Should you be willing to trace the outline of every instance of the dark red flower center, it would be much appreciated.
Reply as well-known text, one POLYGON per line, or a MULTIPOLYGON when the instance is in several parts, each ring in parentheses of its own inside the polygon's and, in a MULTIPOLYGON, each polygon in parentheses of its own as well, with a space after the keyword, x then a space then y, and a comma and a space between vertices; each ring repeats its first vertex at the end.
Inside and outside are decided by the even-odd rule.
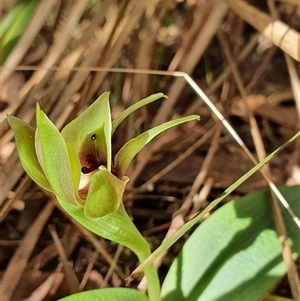
MULTIPOLYGON (((100 165, 107 167, 107 162, 102 159, 101 158, 99 152, 94 147, 90 147, 85 151, 81 152, 79 156, 82 168, 81 166, 81 171, 83 174, 87 174, 92 172, 98 169, 100 165)), ((118 177, 118 167, 113 164, 112 165, 113 167, 111 173, 117 177, 118 177)), ((97 136, 96 134, 92 134, 90 137, 91 140, 94 141, 96 140, 97 136)))

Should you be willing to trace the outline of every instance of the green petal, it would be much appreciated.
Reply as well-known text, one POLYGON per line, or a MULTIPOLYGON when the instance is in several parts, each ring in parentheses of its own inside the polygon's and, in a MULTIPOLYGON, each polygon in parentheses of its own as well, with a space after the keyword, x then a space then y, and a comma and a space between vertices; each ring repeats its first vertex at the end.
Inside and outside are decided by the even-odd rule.
POLYGON ((186 117, 175 119, 153 128, 132 139, 125 144, 119 151, 116 155, 115 158, 116 169, 117 169, 119 173, 119 177, 123 177, 130 163, 136 154, 150 141, 156 136, 166 130, 170 128, 178 125, 183 123, 195 120, 200 120, 200 117, 197 115, 192 115, 186 117))
POLYGON ((40 165, 36 154, 34 136, 35 138, 35 131, 30 125, 15 117, 10 115, 7 115, 8 122, 11 127, 13 131, 15 136, 15 140, 19 156, 23 167, 26 172, 31 178, 35 182, 40 186, 48 191, 52 191, 51 187, 40 165))
POLYGON ((80 151, 78 152, 78 156, 81 163, 81 166, 85 166, 87 156, 92 156, 99 164, 97 167, 101 165, 106 165, 108 160, 107 156, 106 141, 106 136, 104 126, 103 126, 88 134, 83 140, 81 144, 80 151))
POLYGON ((37 129, 36 134, 36 151, 43 170, 55 194, 63 200, 75 203, 76 199, 75 196, 70 162, 66 144, 61 134, 40 108, 37 103, 36 114, 37 129))
POLYGON ((161 98, 167 98, 167 96, 162 93, 156 93, 158 94, 154 94, 146 98, 139 101, 133 105, 129 107, 120 114, 117 118, 113 120, 112 125, 112 132, 113 134, 119 124, 133 112, 138 109, 144 106, 161 98))
POLYGON ((128 178, 126 177, 122 180, 119 179, 112 174, 104 167, 100 167, 99 171, 96 172, 92 177, 87 198, 86 203, 84 209, 84 213, 87 218, 92 219, 96 219, 117 211, 121 203, 126 184, 128 178))
POLYGON ((95 132, 100 128, 103 128, 103 132, 102 137, 97 137, 95 141, 97 147, 104 148, 107 159, 107 167, 110 172, 111 168, 111 116, 109 102, 109 93, 105 92, 90 106, 84 112, 84 113, 65 126, 62 131, 62 135, 67 143, 71 144, 76 152, 79 153, 83 142, 87 135, 90 135, 95 132), (99 143, 99 141, 103 142, 104 140, 105 144, 104 145, 99 143))
POLYGON ((66 144, 67 149, 71 167, 71 171, 74 193, 75 191, 75 200, 77 205, 83 207, 83 205, 86 203, 80 199, 77 192, 78 191, 81 175, 81 171, 79 159, 77 154, 73 148, 70 144, 66 144))

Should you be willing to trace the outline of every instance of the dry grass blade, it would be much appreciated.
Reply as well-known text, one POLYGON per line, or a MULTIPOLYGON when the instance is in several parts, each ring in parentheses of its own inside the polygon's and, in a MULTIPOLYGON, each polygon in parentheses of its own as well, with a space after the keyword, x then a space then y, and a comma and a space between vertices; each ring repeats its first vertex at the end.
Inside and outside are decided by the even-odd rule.
POLYGON ((103 288, 107 286, 108 282, 117 266, 117 263, 122 252, 124 248, 120 245, 118 245, 117 251, 116 251, 113 262, 110 266, 110 267, 102 283, 101 284, 100 288, 103 288))
POLYGON ((204 1, 203 3, 201 2, 198 4, 196 13, 197 17, 186 34, 184 35, 182 43, 181 43, 180 47, 176 53, 169 66, 168 71, 176 71, 177 69, 187 71, 183 68, 185 68, 185 56, 189 55, 189 51, 195 42, 195 38, 198 36, 199 32, 202 28, 203 24, 205 24, 206 20, 206 19, 209 15, 207 12, 210 10, 212 5, 213 5, 213 1, 208 2, 204 1), (181 64, 181 69, 180 67, 181 64))
MULTIPOLYGON (((212 111, 216 116, 222 123, 224 127, 236 142, 241 146, 244 151, 254 164, 257 164, 257 161, 244 142, 237 133, 236 131, 230 124, 223 115, 213 103, 206 95, 189 75, 185 74, 184 73, 184 77, 189 84, 199 96, 212 111)), ((260 169, 261 174, 262 174, 268 183, 268 184, 279 200, 289 213, 299 228, 300 228, 300 219, 295 214, 274 183, 273 183, 268 174, 265 173, 264 169, 260 169)))
MULTIPOLYGON (((259 39, 259 35, 260 34, 256 33, 251 38, 242 50, 238 56, 237 59, 236 63, 237 63, 245 59, 251 52, 257 43, 258 37, 259 39)), ((220 75, 216 78, 207 92, 208 96, 215 92, 216 89, 222 85, 224 81, 228 76, 231 72, 231 69, 229 65, 227 66, 226 66, 220 75)))
MULTIPOLYGON (((300 118, 300 82, 293 60, 286 54, 288 53, 284 53, 285 58, 289 73, 291 84, 292 89, 294 96, 298 113, 298 117, 300 118)), ((278 14, 275 5, 273 1, 268 0, 267 2, 273 19, 275 20, 278 18, 278 14)), ((300 43, 299 45, 299 52, 300 50, 300 43)), ((300 1, 298 4, 300 5, 300 1)))
MULTIPOLYGON (((224 51, 229 63, 232 68, 232 72, 242 98, 243 103, 245 107, 250 123, 251 127, 251 132, 255 147, 260 162, 266 157, 266 153, 264 145, 257 122, 247 102, 246 97, 246 91, 241 79, 241 77, 233 61, 232 55, 226 42, 220 31, 218 36, 223 46, 224 51)), ((270 188, 271 194, 271 202, 273 210, 274 218, 280 240, 283 246, 283 258, 287 267, 288 275, 289 275, 291 271, 295 270, 295 266, 293 262, 292 255, 291 247, 288 242, 288 239, 285 227, 276 196, 270 188)), ((269 165, 265 165, 263 169, 265 175, 269 178, 271 178, 271 171, 269 165)), ((299 295, 299 284, 298 288, 295 290, 294 297, 298 297, 294 300, 297 300, 299 295)), ((288 278, 290 278, 292 283, 296 282, 294 280, 296 275, 293 272, 293 276, 288 278)), ((294 287, 298 285, 290 285, 294 287)))
MULTIPOLYGON (((59 255, 56 247, 53 243, 45 248, 38 254, 32 258, 28 264, 27 269, 32 270, 30 269, 35 269, 39 268, 41 269, 53 259, 57 256, 59 255)), ((65 255, 70 256, 80 241, 81 237, 81 236, 74 224, 70 224, 65 227, 63 237, 62 235, 61 240, 64 249, 65 255)))
POLYGON ((202 136, 202 132, 201 135, 202 137, 198 139, 197 141, 182 154, 170 164, 142 185, 140 186, 138 190, 141 191, 145 189, 146 190, 148 186, 148 185, 152 185, 177 166, 182 162, 188 158, 188 156, 189 156, 203 144, 208 141, 208 140, 213 134, 215 130, 215 127, 213 127, 210 129, 202 136))
MULTIPOLYGON (((43 68, 51 68, 57 61, 62 54, 66 47, 72 36, 71 33, 81 17, 85 9, 88 0, 84 0, 80 1, 76 1, 70 10, 69 17, 66 22, 62 24, 58 31, 55 41, 50 50, 47 56, 41 64, 40 67, 43 68)), ((20 92, 20 97, 22 97, 29 92, 31 88, 35 85, 39 84, 45 77, 49 71, 41 69, 35 73, 22 89, 20 92)))
MULTIPOLYGON (((213 127, 215 133, 213 137, 212 142, 206 157, 192 186, 180 209, 176 211, 173 215, 171 223, 166 235, 164 241, 176 233, 181 226, 183 226, 186 216, 190 213, 188 213, 191 208, 193 198, 197 193, 204 182, 208 172, 213 159, 214 159, 217 150, 219 146, 219 137, 221 133, 220 125, 216 131, 213 127)), ((162 254, 154 263, 156 268, 159 268, 165 255, 166 254, 162 254)), ((145 281, 144 277, 139 287, 144 288, 146 287, 145 281)), ((203 140, 207 140, 206 136, 203 140)), ((210 136, 211 131, 207 133, 210 135, 210 136)), ((202 142, 201 139, 197 140, 202 142)), ((194 145, 198 145, 197 143, 194 145)))
POLYGON ((98 252, 96 251, 95 251, 92 256, 91 260, 90 260, 86 270, 79 286, 79 291, 82 291, 86 285, 91 273, 94 266, 94 264, 98 256, 98 252))
POLYGON ((266 14, 261 12, 257 9, 243 1, 231 0, 226 1, 232 10, 236 13, 244 20, 258 30, 262 34, 285 52, 299 62, 300 62, 300 35, 298 32, 279 20, 273 21, 271 17, 266 14))
POLYGON ((29 183, 31 183, 31 181, 29 177, 27 175, 24 180, 22 180, 18 186, 15 191, 15 193, 11 199, 10 197, 0 209, 0 224, 5 219, 9 212, 11 208, 13 203, 19 196, 23 194, 26 189, 28 189, 29 183))
MULTIPOLYGON (((223 18, 227 12, 228 8, 224 1, 220 1, 216 0, 218 1, 213 1, 207 12, 208 16, 194 41, 188 54, 185 58, 180 65, 180 70, 189 74, 192 72, 208 45, 218 29, 223 18)), ((172 108, 175 104, 186 83, 186 82, 179 78, 174 81, 168 94, 169 99, 163 103, 156 115, 151 125, 157 125, 167 120, 167 117, 170 113, 172 108)))
POLYGON ((203 184, 206 178, 213 160, 214 160, 215 156, 216 153, 219 147, 219 140, 221 133, 221 127, 219 126, 215 129, 211 144, 206 156, 195 180, 183 204, 179 210, 174 213, 174 216, 179 215, 181 215, 186 216, 192 205, 193 199, 203 184))
MULTIPOLYGON (((296 266, 293 260, 291 247, 288 241, 287 234, 283 220, 278 203, 276 197, 271 190, 272 206, 276 226, 282 247, 282 255, 287 268, 287 273, 289 281, 291 288, 292 295, 295 300, 300 300, 300 284, 296 266)), ((299 110, 299 94, 294 93, 300 93, 300 86, 299 79, 295 71, 292 60, 285 52, 285 59, 287 63, 291 81, 292 88, 295 96, 296 103, 298 107, 298 114, 300 117, 299 110)), ((277 18, 278 16, 275 6, 273 1, 269 0, 267 2, 273 18, 277 18)))
MULTIPOLYGON (((169 0, 165 1, 156 1, 148 1, 148 5, 145 12, 145 17, 143 18, 142 27, 140 30, 140 40, 143 41, 140 45, 135 59, 134 64, 137 69, 151 69, 152 64, 157 64, 157 62, 153 62, 153 58, 155 54, 155 46, 152 42, 156 39, 157 33, 160 30, 161 24, 169 11, 172 5, 172 1, 169 0)), ((135 93, 129 93, 131 100, 131 104, 147 96, 151 88, 151 74, 140 75, 136 74, 134 77, 132 87, 135 93)))
MULTIPOLYGON (((104 48, 105 52, 101 53, 101 58, 102 66, 107 67, 111 67, 116 61, 118 57, 120 51, 136 26, 139 22, 143 15, 147 7, 147 1, 143 0, 134 5, 131 5, 127 10, 126 14, 123 16, 124 20, 122 21, 118 30, 115 34, 115 40, 109 48, 104 48)), ((91 84, 89 88, 89 93, 86 99, 90 99, 97 90, 106 76, 106 72, 103 72, 96 75, 91 84)))
POLYGON ((48 202, 43 209, 36 219, 32 224, 26 233, 23 239, 18 248, 14 254, 7 267, 1 281, 1 301, 10 301, 15 289, 18 285, 19 281, 26 266, 37 241, 44 227, 53 211, 55 207, 53 202, 48 202))
MULTIPOLYGON (((87 240, 91 242, 97 251, 110 266, 114 265, 114 261, 110 254, 106 250, 102 245, 100 241, 91 233, 76 222, 72 220, 73 223, 77 226, 79 230, 84 236, 87 240)), ((115 270, 118 275, 123 279, 125 279, 125 276, 122 270, 117 266, 115 266, 115 270)))
MULTIPOLYGON (((188 73, 192 72, 199 60, 203 54, 207 46, 211 40, 222 20, 227 11, 227 5, 222 1, 217 1, 212 2, 210 6, 209 4, 206 8, 207 17, 197 36, 194 40, 194 42, 190 50, 185 58, 181 63, 180 69, 188 73)), ((168 95, 168 100, 164 101, 152 122, 152 126, 157 125, 166 121, 167 117, 170 113, 172 108, 175 104, 186 83, 182 78, 175 78, 175 80, 171 86, 168 95)), ((135 172, 133 176, 133 180, 129 185, 133 185, 134 180, 138 177, 140 173, 149 160, 151 156, 151 145, 147 150, 143 150, 140 155, 146 159, 141 160, 135 168, 135 172)))
POLYGON ((79 291, 79 282, 75 273, 68 261, 68 259, 64 249, 56 231, 54 227, 49 225, 48 228, 53 240, 56 247, 61 260, 63 264, 64 270, 66 276, 66 280, 68 284, 69 290, 70 293, 73 294, 79 291))
POLYGON ((45 299, 43 298, 46 298, 49 292, 57 280, 57 277, 63 277, 63 274, 61 273, 54 273, 50 275, 45 282, 38 287, 26 300, 27 301, 41 301, 45 299))
POLYGON ((300 80, 298 75, 293 61, 290 57, 285 54, 285 57, 289 72, 290 76, 290 78, 293 94, 295 100, 298 116, 300 120, 300 80))
MULTIPOLYGON (((119 247, 114 259, 111 251, 116 249, 114 244, 100 239, 60 212, 52 215, 50 221, 61 235, 61 245, 54 231, 57 249, 44 232, 36 245, 39 228, 33 229, 42 214, 46 223, 45 211, 34 207, 41 214, 36 218, 32 212, 32 197, 44 195, 26 178, 15 149, 13 134, 6 121, 5 110, 34 126, 34 105, 37 101, 59 130, 76 117, 104 91, 111 91, 111 105, 114 118, 126 107, 151 93, 162 92, 170 98, 162 103, 158 101, 136 112, 122 123, 113 137, 114 154, 129 139, 148 129, 152 120, 155 125, 182 115, 199 114, 202 121, 175 128, 159 136, 136 157, 127 174, 130 178, 123 201, 134 222, 155 249, 166 235, 171 235, 198 211, 206 207, 217 194, 225 189, 257 161, 255 151, 261 158, 299 131, 300 103, 299 71, 293 58, 299 58, 299 0, 277 0, 278 17, 271 0, 268 1, 270 13, 259 11, 259 7, 266 9, 266 2, 231 0, 177 1, 171 0, 79 1, 42 1, 26 32, 21 38, 1 70, 1 88, 12 89, 4 80, 11 73, 23 76, 20 85, 16 79, 11 82, 16 91, 10 102, 3 99, 0 90, 0 107, 5 100, 5 107, 0 113, 1 128, 0 153, 0 196, 2 231, 1 246, 6 257, 2 260, 4 288, 19 301, 31 295, 31 301, 40 298, 60 298, 64 274, 57 269, 58 248, 70 275, 75 279, 72 291, 85 290, 106 285, 105 274, 112 287, 122 286, 126 274, 136 266, 136 258, 132 253, 123 251, 117 266, 116 261, 122 251, 119 247), (29 211, 32 216, 30 229, 19 230, 19 223, 29 211), (275 44, 261 50, 263 34, 275 44), (21 258, 17 265, 23 281, 16 272, 16 253, 21 258), (69 258, 75 259, 73 271, 67 262, 69 258), (220 138, 217 129, 221 122, 224 128, 220 138), (20 201, 24 208, 17 207, 15 200, 20 201), (15 245, 18 240, 22 241, 18 250, 15 245), (79 287, 75 277, 83 280, 79 287), (282 53, 277 46, 281 47, 286 58, 286 64, 282 53), (33 246, 38 246, 30 259, 33 246), (15 290, 18 281, 22 289, 15 290), (21 59, 23 66, 18 66, 21 59)), ((272 161, 271 170, 261 170, 265 180, 259 173, 236 191, 238 196, 253 190, 266 188, 265 179, 300 228, 300 222, 274 185, 287 185, 292 170, 297 169, 300 139, 296 143, 272 161)), ((297 277, 281 225, 279 225, 291 285, 293 291, 298 291, 297 277)), ((165 258, 161 278, 181 246, 178 241, 165 258)), ((4 1, 2 11, 5 15, 13 6, 13 1, 4 1)), ((287 296, 292 296, 290 287, 287 296)), ((9 76, 8 83, 15 76, 9 76)), ((56 202, 51 195, 50 202, 56 202)))
MULTIPOLYGON (((9 173, 8 173, 6 181, 4 183, 1 188, 0 199, 0 205, 2 206, 6 201, 8 194, 8 192, 12 190, 12 187, 14 187, 24 172, 24 170, 20 163, 20 162, 17 161, 18 159, 16 152, 14 157, 14 155, 11 156, 10 166, 7 167, 11 168, 13 165, 13 172, 9 173)), ((4 208, 2 208, 4 214, 6 214, 4 210, 4 208)))

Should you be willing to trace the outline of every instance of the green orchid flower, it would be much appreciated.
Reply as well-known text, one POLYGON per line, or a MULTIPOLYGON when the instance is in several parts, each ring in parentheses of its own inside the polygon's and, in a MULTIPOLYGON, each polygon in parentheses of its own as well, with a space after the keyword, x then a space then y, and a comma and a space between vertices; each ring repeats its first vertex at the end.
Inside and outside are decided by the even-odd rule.
MULTIPOLYGON (((199 116, 195 115, 176 119, 155 127, 128 141, 112 159, 111 137, 118 126, 126 117, 139 108, 165 96, 161 93, 155 94, 136 103, 120 114, 115 120, 111 121, 111 115, 109 103, 109 93, 104 93, 81 115, 65 126, 60 133, 37 103, 36 112, 36 130, 28 124, 13 116, 7 115, 8 121, 14 133, 19 156, 24 169, 33 180, 44 189, 54 193, 59 204, 72 218, 91 232, 129 248, 135 253, 140 261, 145 260, 151 253, 150 246, 135 226, 125 210, 122 200, 126 185, 129 179, 125 174, 130 163, 136 154, 150 141, 159 134, 172 127, 188 121, 199 120, 199 116)), ((148 281, 148 291, 149 301, 160 301, 160 288, 158 275, 154 266, 151 264, 143 270, 148 281)))
POLYGON ((10 125, 14 132, 16 144, 21 162, 25 170, 32 179, 43 188, 53 193, 61 204, 67 203, 75 205, 83 210, 84 216, 91 220, 100 218, 117 211, 121 204, 126 185, 129 179, 125 174, 128 166, 134 157, 149 141, 162 132, 172 127, 188 121, 199 120, 199 116, 195 115, 176 119, 155 127, 128 141, 112 159, 112 152, 111 139, 112 135, 120 123, 135 110, 160 98, 166 96, 161 93, 155 94, 138 102, 127 109, 118 117, 112 121, 109 103, 109 93, 107 92, 99 97, 84 113, 64 127, 61 134, 55 126, 37 104, 36 109, 36 130, 28 124, 17 118, 10 115, 6 116, 10 125))

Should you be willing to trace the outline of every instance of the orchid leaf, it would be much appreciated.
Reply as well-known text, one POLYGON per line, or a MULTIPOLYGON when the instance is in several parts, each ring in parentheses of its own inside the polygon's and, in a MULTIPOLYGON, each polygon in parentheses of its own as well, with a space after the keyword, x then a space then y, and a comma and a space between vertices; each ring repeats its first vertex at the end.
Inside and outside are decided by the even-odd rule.
POLYGON ((106 288, 104 289, 92 290, 78 293, 64 298, 59 300, 60 301, 118 301, 116 300, 125 301, 147 301, 148 297, 144 294, 143 294, 136 290, 127 288, 106 288))
POLYGON ((126 212, 123 205, 121 204, 116 212, 109 214, 97 219, 91 220, 92 219, 87 219, 82 208, 77 207, 77 206, 70 203, 63 202, 62 200, 58 199, 59 202, 62 208, 81 225, 93 233, 99 236, 110 240, 120 244, 130 249, 137 254, 144 254, 149 252, 149 247, 146 241, 136 228, 126 212))
POLYGON ((105 215, 115 212, 118 208, 120 206, 127 181, 123 181, 119 179, 110 172, 104 167, 102 166, 99 171, 98 171, 92 176, 86 203, 84 208, 84 212, 87 218, 92 219, 96 219, 105 215))
POLYGON ((75 197, 70 164, 67 148, 64 140, 60 133, 54 125, 40 108, 37 103, 36 114, 37 129, 36 134, 36 143, 35 145, 37 153, 39 153, 41 157, 40 163, 49 182, 53 190, 58 197, 66 201, 75 202, 76 198, 75 197))
POLYGON ((16 144, 18 151, 19 156, 23 167, 26 172, 32 179, 34 181, 43 188, 49 191, 53 191, 52 190, 49 183, 39 163, 35 149, 35 141, 34 139, 35 135, 35 131, 30 125, 15 117, 10 115, 7 115, 8 122, 12 129, 14 133, 16 144))
MULTIPOLYGON (((282 257, 282 247, 276 229, 268 192, 264 191, 250 193, 239 199, 225 204, 200 225, 186 242, 179 255, 172 265, 164 281, 161 294, 163 301, 191 301, 224 300, 237 301, 242 300, 247 301, 262 300, 263 296, 273 287, 286 272, 286 267, 282 257)), ((283 218, 294 257, 296 260, 300 247, 300 235, 298 227, 285 208, 281 206, 283 218)), ((300 208, 299 203, 300 185, 292 187, 283 187, 279 189, 296 215, 300 217, 300 208)))
POLYGON ((162 93, 156 93, 158 94, 154 94, 146 98, 141 100, 129 107, 120 114, 117 118, 113 120, 112 125, 112 133, 114 133, 114 132, 121 122, 126 118, 132 113, 138 109, 144 106, 161 98, 167 98, 167 96, 162 93))
POLYGON ((111 159, 111 116, 109 102, 109 93, 105 92, 90 106, 78 117, 65 126, 62 131, 62 135, 67 143, 71 144, 76 152, 79 153, 81 147, 83 142, 87 135, 93 135, 99 128, 103 128, 103 137, 97 137, 99 141, 105 141, 105 145, 101 147, 107 151, 105 151, 107 158, 107 167, 110 171, 111 159))
POLYGON ((115 163, 119 172, 119 176, 122 177, 125 173, 130 163, 136 154, 150 141, 159 134, 173 127, 183 123, 195 120, 199 120, 201 118, 197 115, 192 115, 186 117, 175 119, 153 128, 132 139, 125 144, 115 156, 115 163))

